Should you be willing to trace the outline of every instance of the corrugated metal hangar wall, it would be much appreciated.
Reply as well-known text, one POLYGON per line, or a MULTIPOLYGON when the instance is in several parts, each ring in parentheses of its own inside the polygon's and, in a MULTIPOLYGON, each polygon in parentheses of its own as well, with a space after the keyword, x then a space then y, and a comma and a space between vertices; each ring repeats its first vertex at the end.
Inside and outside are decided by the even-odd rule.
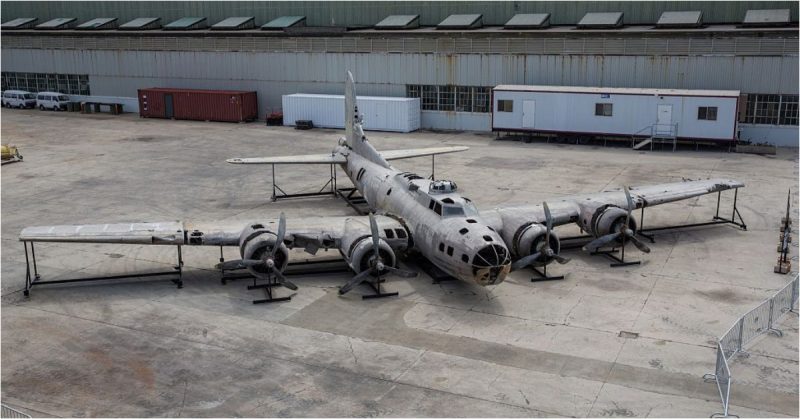
MULTIPOLYGON (((3 72, 87 74, 92 95, 135 97, 138 88, 162 87, 257 90, 261 115, 280 107, 282 94, 301 93, 342 94, 345 69, 352 69, 363 95, 406 96, 414 85, 422 90, 422 126, 428 128, 489 131, 491 113, 443 111, 426 108, 426 86, 494 86, 500 84, 530 84, 660 88, 727 89, 762 95, 798 95, 798 40, 796 24, 783 30, 742 30, 731 24, 714 31, 711 26, 697 30, 611 30, 586 32, 581 30, 513 31, 486 28, 476 31, 439 31, 428 29, 382 32, 369 29, 346 32, 337 36, 300 36, 259 31, 222 32, 112 31, 93 33, 74 31, 3 31, 2 54, 3 72)), ((741 21, 745 9, 787 7, 796 21, 797 3, 713 3, 646 2, 634 8, 630 2, 566 3, 526 3, 507 2, 491 4, 507 12, 499 22, 528 7, 550 5, 554 20, 561 13, 571 13, 571 25, 589 10, 626 10, 625 22, 645 18, 652 24, 663 10, 707 7, 708 16, 741 21)), ((332 16, 361 4, 366 17, 355 17, 347 24, 373 23, 392 13, 407 13, 408 4, 365 3, 303 3, 299 6, 283 3, 234 3, 224 11, 215 3, 165 3, 162 17, 174 12, 175 17, 220 14, 208 23, 237 15, 306 13, 313 26, 312 14, 327 10, 332 16), (302 7, 309 9, 296 11, 290 7, 302 7)), ((63 8, 71 4, 72 16, 96 17, 126 14, 132 18, 156 13, 135 2, 71 3, 48 6, 48 16, 67 15, 63 8)), ((3 20, 18 16, 38 16, 40 3, 26 2, 30 7, 3 2, 3 20)), ((454 3, 432 3, 421 10, 441 15, 432 19, 433 25, 450 13, 464 12, 454 3)), ((469 3, 470 11, 479 5, 486 8, 485 23, 494 11, 483 2, 469 3)), ((797 124, 786 131, 793 135, 788 141, 797 143, 797 124)))

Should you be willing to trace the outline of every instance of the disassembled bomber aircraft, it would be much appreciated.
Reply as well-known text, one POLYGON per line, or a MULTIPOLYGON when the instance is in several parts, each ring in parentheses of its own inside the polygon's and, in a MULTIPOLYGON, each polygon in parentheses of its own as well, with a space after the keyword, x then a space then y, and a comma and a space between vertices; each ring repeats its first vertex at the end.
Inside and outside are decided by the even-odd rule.
POLYGON ((450 276, 484 286, 502 283, 510 271, 526 267, 542 267, 554 261, 565 263, 569 260, 559 255, 561 242, 552 227, 573 222, 595 238, 583 248, 592 251, 609 245, 619 247, 631 242, 642 251, 649 252, 649 248, 636 237, 636 221, 630 214, 633 210, 745 186, 739 181, 722 179, 688 181, 558 198, 536 205, 502 208, 479 212, 471 200, 460 195, 454 181, 430 180, 409 172, 402 172, 389 165, 390 160, 462 151, 468 147, 444 147, 378 152, 367 141, 358 109, 353 78, 348 71, 345 99, 345 135, 330 154, 298 156, 230 159, 233 164, 339 164, 377 215, 344 217, 318 217, 292 220, 288 225, 282 213, 279 220, 260 220, 245 224, 169 222, 28 227, 19 234, 22 241, 149 244, 172 245, 239 246, 242 259, 222 263, 216 266, 224 270, 246 269, 255 277, 274 281, 291 289, 298 288, 282 274, 289 261, 289 248, 303 248, 312 255, 319 249, 338 249, 356 275, 339 289, 342 295, 365 281, 374 288, 382 273, 393 273, 408 277, 416 274, 397 269, 398 255, 413 250, 450 276))

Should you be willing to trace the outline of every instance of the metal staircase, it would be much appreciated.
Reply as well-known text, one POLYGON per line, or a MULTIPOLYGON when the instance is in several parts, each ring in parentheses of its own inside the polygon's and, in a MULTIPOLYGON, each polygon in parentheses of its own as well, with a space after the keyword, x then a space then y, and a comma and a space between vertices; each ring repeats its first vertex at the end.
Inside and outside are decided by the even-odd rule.
POLYGON ((635 150, 639 150, 650 144, 650 150, 653 151, 653 146, 656 142, 672 144, 672 151, 676 151, 677 139, 677 129, 678 123, 674 124, 654 124, 643 128, 632 135, 632 148, 635 150), (646 138, 636 143, 636 136, 644 132, 649 132, 649 137, 646 138))

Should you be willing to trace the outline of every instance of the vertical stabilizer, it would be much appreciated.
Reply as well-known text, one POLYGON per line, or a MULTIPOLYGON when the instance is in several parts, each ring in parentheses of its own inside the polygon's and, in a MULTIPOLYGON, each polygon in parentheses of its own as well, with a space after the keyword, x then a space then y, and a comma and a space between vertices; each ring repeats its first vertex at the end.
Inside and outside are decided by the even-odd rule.
POLYGON ((362 118, 359 112, 357 104, 354 79, 352 73, 348 70, 345 89, 345 122, 346 140, 351 149, 356 153, 366 158, 371 161, 384 167, 390 167, 387 161, 369 143, 364 133, 362 126, 362 118))

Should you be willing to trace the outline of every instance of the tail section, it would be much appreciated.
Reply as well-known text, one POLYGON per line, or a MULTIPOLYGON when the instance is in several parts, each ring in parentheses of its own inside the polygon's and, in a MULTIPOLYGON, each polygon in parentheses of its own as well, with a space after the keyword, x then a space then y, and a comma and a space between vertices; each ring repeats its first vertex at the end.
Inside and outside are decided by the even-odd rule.
POLYGON ((369 143, 364 133, 362 126, 362 117, 359 113, 356 99, 355 84, 352 73, 348 70, 347 75, 345 93, 345 133, 347 143, 354 152, 371 161, 384 167, 391 167, 388 163, 369 143))

